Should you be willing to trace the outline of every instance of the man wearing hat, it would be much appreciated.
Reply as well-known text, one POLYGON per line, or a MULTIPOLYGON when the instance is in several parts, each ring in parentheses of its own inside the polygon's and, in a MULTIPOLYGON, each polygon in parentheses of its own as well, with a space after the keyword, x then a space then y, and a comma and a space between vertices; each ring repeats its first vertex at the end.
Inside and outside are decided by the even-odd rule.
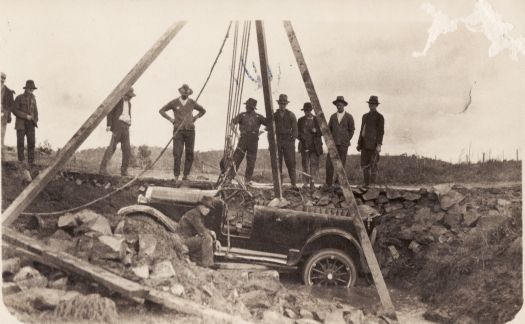
POLYGON ((384 117, 377 110, 378 105, 380 104, 377 96, 372 95, 367 103, 368 103, 370 111, 363 115, 357 150, 361 152, 361 165, 363 172, 364 180, 364 184, 368 185, 375 182, 378 170, 377 165, 382 144, 384 132, 384 117))
POLYGON ((204 267, 211 267, 214 265, 213 254, 213 243, 216 239, 216 235, 213 231, 209 230, 205 227, 205 219, 214 207, 214 198, 207 196, 203 196, 196 207, 186 212, 179 221, 179 232, 187 247, 191 257, 199 256, 200 258, 198 264, 204 267))
POLYGON ((295 148, 295 141, 298 135, 297 119, 293 112, 285 108, 289 102, 286 94, 280 94, 277 102, 279 107, 274 115, 277 143, 277 148, 279 160, 279 170, 282 178, 282 168, 283 158, 286 165, 291 182, 292 187, 296 189, 296 171, 295 148))
MULTIPOLYGON (((355 130, 354 121, 352 115, 345 111, 345 107, 348 105, 343 96, 337 96, 333 103, 337 108, 337 112, 331 116, 328 125, 334 140, 339 157, 344 167, 345 167, 348 149, 355 130)), ((327 156, 326 167, 326 186, 331 187, 333 182, 334 170, 330 157, 331 156, 327 156)))
POLYGON ((319 156, 323 153, 322 142, 322 134, 318 123, 312 112, 312 105, 310 102, 306 102, 301 110, 303 110, 305 115, 298 120, 298 128, 299 150, 301 154, 303 172, 310 176, 304 175, 304 183, 303 187, 306 188, 310 183, 310 188, 314 190, 314 179, 318 179, 319 156))
POLYGON ((258 143, 261 125, 267 126, 267 122, 265 117, 255 112, 257 103, 256 99, 250 98, 244 103, 246 111, 233 118, 230 125, 233 129, 237 123, 239 125, 240 137, 237 146, 233 155, 233 160, 235 164, 235 170, 232 170, 232 176, 234 171, 238 169, 246 154, 245 182, 250 185, 257 157, 258 147, 258 143))
POLYGON ((35 136, 35 128, 37 127, 38 119, 38 110, 35 96, 34 96, 33 91, 37 89, 33 80, 27 80, 24 88, 24 93, 20 95, 16 98, 12 108, 12 112, 16 116, 15 127, 17 134, 17 147, 18 159, 21 163, 25 159, 24 154, 25 138, 27 137, 28 162, 29 166, 34 166, 35 136))
POLYGON ((6 129, 7 124, 11 122, 11 112, 12 106, 14 102, 14 91, 10 89, 5 85, 6 75, 4 72, 1 72, 1 142, 2 152, 3 152, 6 129))
POLYGON ((112 132, 110 143, 105 152, 100 167, 100 174, 108 175, 107 165, 115 151, 118 143, 121 144, 122 155, 121 176, 128 176, 127 169, 128 169, 131 152, 129 129, 131 124, 131 103, 130 101, 135 95, 133 88, 130 88, 124 96, 107 116, 107 126, 106 130, 112 132))
POLYGON ((181 161, 182 153, 185 147, 185 159, 183 175, 183 180, 187 180, 190 173, 194 157, 195 129, 194 122, 205 114, 206 110, 195 101, 189 97, 194 91, 187 84, 183 84, 178 90, 181 96, 173 100, 168 103, 158 111, 161 115, 173 124, 174 128, 173 153, 174 159, 174 174, 176 182, 180 175, 181 161), (173 110, 173 118, 166 112, 173 110), (197 110, 198 114, 194 116, 192 110, 197 110), (175 135, 178 128, 179 130, 175 135))

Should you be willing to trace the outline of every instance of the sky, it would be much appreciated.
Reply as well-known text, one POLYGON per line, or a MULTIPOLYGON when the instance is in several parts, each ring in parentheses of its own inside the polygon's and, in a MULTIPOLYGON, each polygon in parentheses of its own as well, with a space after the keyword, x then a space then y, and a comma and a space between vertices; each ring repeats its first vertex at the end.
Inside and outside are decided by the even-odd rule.
MULTIPOLYGON (((325 115, 335 113, 334 98, 342 94, 348 102, 347 111, 353 115, 357 128, 361 127, 361 116, 368 111, 367 99, 376 94, 381 102, 379 109, 386 121, 382 154, 416 154, 456 162, 463 160, 470 147, 472 161, 480 159, 483 152, 497 158, 515 158, 517 148, 522 158, 525 75, 525 2, 521 0, 435 1, 269 1, 10 1, 0 0, 0 69, 7 74, 7 85, 21 95, 26 79, 35 80, 40 119, 36 143, 46 140, 55 148, 63 146, 167 28, 175 21, 187 19, 187 24, 134 85, 136 96, 133 100, 131 135, 132 145, 165 146, 172 132, 171 125, 159 115, 158 109, 179 95, 177 89, 185 82, 198 93, 218 52, 230 20, 264 19, 274 101, 282 93, 286 93, 290 101, 288 108, 300 117, 303 103, 309 100, 282 24, 282 20, 291 20, 301 46, 325 115), (469 100, 469 91, 472 98, 467 110, 462 113, 469 100)), ((223 149, 233 38, 231 33, 210 81, 198 102, 208 111, 196 124, 196 150, 223 149)), ((110 139, 103 121, 79 149, 107 146, 110 139)), ((255 27, 252 23, 248 60, 250 76, 256 77, 259 65, 255 27)), ((259 85, 246 77, 243 100, 252 97, 258 100, 259 113, 264 114, 263 92, 259 85)), ((11 123, 5 141, 15 146, 16 134, 11 123)), ((357 138, 353 138, 349 154, 355 154, 357 138)), ((268 147, 266 137, 262 135, 259 148, 268 147)))

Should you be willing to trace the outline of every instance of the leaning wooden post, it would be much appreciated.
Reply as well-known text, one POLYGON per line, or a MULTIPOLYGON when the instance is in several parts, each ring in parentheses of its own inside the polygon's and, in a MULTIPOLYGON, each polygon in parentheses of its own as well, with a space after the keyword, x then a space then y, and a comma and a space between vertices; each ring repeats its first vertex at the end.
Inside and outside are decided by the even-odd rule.
POLYGON ((2 216, 2 225, 6 226, 12 223, 27 207, 56 175, 62 167, 91 133, 107 115, 124 95, 182 28, 186 22, 182 21, 173 24, 131 70, 80 128, 60 151, 52 164, 38 175, 20 194, 11 204, 6 210, 2 216))
POLYGON ((376 286, 381 302, 388 316, 397 320, 395 310, 381 272, 369 238, 359 212, 355 198, 352 192, 343 166, 337 152, 335 143, 330 132, 310 75, 298 41, 290 21, 284 21, 284 26, 305 85, 308 94, 321 129, 323 137, 326 143, 332 163, 341 185, 344 197, 349 204, 350 214, 353 220, 354 225, 358 233, 361 245, 376 286))
POLYGON ((271 92, 271 86, 268 73, 268 61, 266 43, 264 31, 264 23, 260 20, 256 20, 256 30, 258 45, 260 62, 261 76, 263 88, 266 115, 268 126, 267 125, 269 147, 270 153, 275 197, 282 198, 281 178, 278 170, 277 152, 277 148, 275 130, 275 125, 273 117, 273 104, 271 92))

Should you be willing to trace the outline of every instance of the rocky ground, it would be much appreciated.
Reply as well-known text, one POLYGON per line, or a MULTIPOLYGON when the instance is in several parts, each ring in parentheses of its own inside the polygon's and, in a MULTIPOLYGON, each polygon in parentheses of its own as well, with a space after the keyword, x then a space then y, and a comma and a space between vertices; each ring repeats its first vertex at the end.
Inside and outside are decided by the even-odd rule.
MULTIPOLYGON (((522 197, 521 186, 494 188, 467 188, 460 186, 439 186, 433 189, 399 190, 388 188, 353 189, 359 204, 373 208, 381 215, 377 217, 379 234, 374 247, 388 286, 421 300, 431 308, 424 314, 427 320, 443 323, 502 323, 513 318, 522 305, 522 224, 521 219, 522 197)), ((121 219, 115 216, 118 208, 135 203, 140 187, 150 184, 169 186, 174 183, 164 180, 142 179, 129 188, 85 210, 38 222, 34 217, 21 216, 14 227, 22 232, 135 281, 228 313, 233 313, 251 321, 311 323, 325 322, 368 323, 385 323, 378 310, 377 297, 372 298, 374 305, 347 305, 344 298, 324 298, 303 289, 290 289, 297 286, 295 282, 279 281, 275 272, 239 270, 217 271, 200 268, 185 258, 177 249, 177 240, 161 226, 148 218, 121 219)), ((4 251, 4 265, 8 259, 13 268, 3 271, 4 284, 8 282, 13 290, 3 301, 19 318, 29 322, 66 321, 68 301, 82 302, 88 294, 98 294, 90 302, 107 317, 97 318, 102 321, 151 322, 200 322, 198 318, 168 312, 150 304, 137 305, 81 278, 21 259, 8 251, 4 251)), ((64 172, 52 181, 27 210, 43 212, 59 210, 77 206, 97 198, 124 183, 124 179, 64 172)), ((319 211, 337 213, 337 208, 346 208, 346 203, 338 190, 331 192, 303 190, 297 192, 285 190, 285 196, 290 203, 284 208, 302 209, 308 206, 319 211)), ((29 181, 15 163, 3 163, 2 168, 2 209, 6 208, 29 181)), ((252 198, 241 191, 230 197, 231 210, 243 211, 255 204, 268 204, 273 193, 267 189, 254 189, 252 198)), ((366 277, 357 289, 369 289, 366 277)))

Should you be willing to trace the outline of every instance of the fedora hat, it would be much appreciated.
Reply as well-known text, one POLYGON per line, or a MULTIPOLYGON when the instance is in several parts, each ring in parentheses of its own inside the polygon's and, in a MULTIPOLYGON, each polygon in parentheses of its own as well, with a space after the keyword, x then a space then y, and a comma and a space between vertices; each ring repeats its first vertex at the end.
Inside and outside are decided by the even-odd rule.
POLYGON ((184 95, 184 94, 189 96, 190 95, 194 92, 193 91, 187 84, 183 84, 178 90, 180 93, 184 95))
POLYGON ((125 95, 129 96, 131 98, 135 97, 136 95, 134 92, 134 90, 132 86, 126 93, 125 95))
POLYGON ((279 96, 279 100, 278 98, 277 103, 289 103, 288 98, 287 100, 287 95, 285 94, 280 94, 279 96))
POLYGON ((26 83, 25 87, 22 88, 24 89, 37 89, 33 80, 27 80, 26 83))
POLYGON ((375 104, 379 105, 381 103, 378 101, 378 97, 374 95, 371 95, 368 101, 366 102, 371 104, 375 104))
POLYGON ((309 111, 313 110, 312 104, 310 102, 306 102, 305 104, 304 102, 303 108, 301 110, 305 111, 309 111))
POLYGON ((343 96, 338 96, 337 95, 336 100, 333 101, 334 106, 335 105, 339 102, 342 102, 346 107, 348 104, 345 100, 343 96))
POLYGON ((257 100, 253 99, 254 98, 250 98, 244 103, 246 106, 253 107, 254 109, 258 109, 256 108, 257 102, 257 100))
POLYGON ((209 196, 204 196, 199 200, 199 204, 206 206, 204 207, 213 208, 214 206, 214 198, 209 196))

